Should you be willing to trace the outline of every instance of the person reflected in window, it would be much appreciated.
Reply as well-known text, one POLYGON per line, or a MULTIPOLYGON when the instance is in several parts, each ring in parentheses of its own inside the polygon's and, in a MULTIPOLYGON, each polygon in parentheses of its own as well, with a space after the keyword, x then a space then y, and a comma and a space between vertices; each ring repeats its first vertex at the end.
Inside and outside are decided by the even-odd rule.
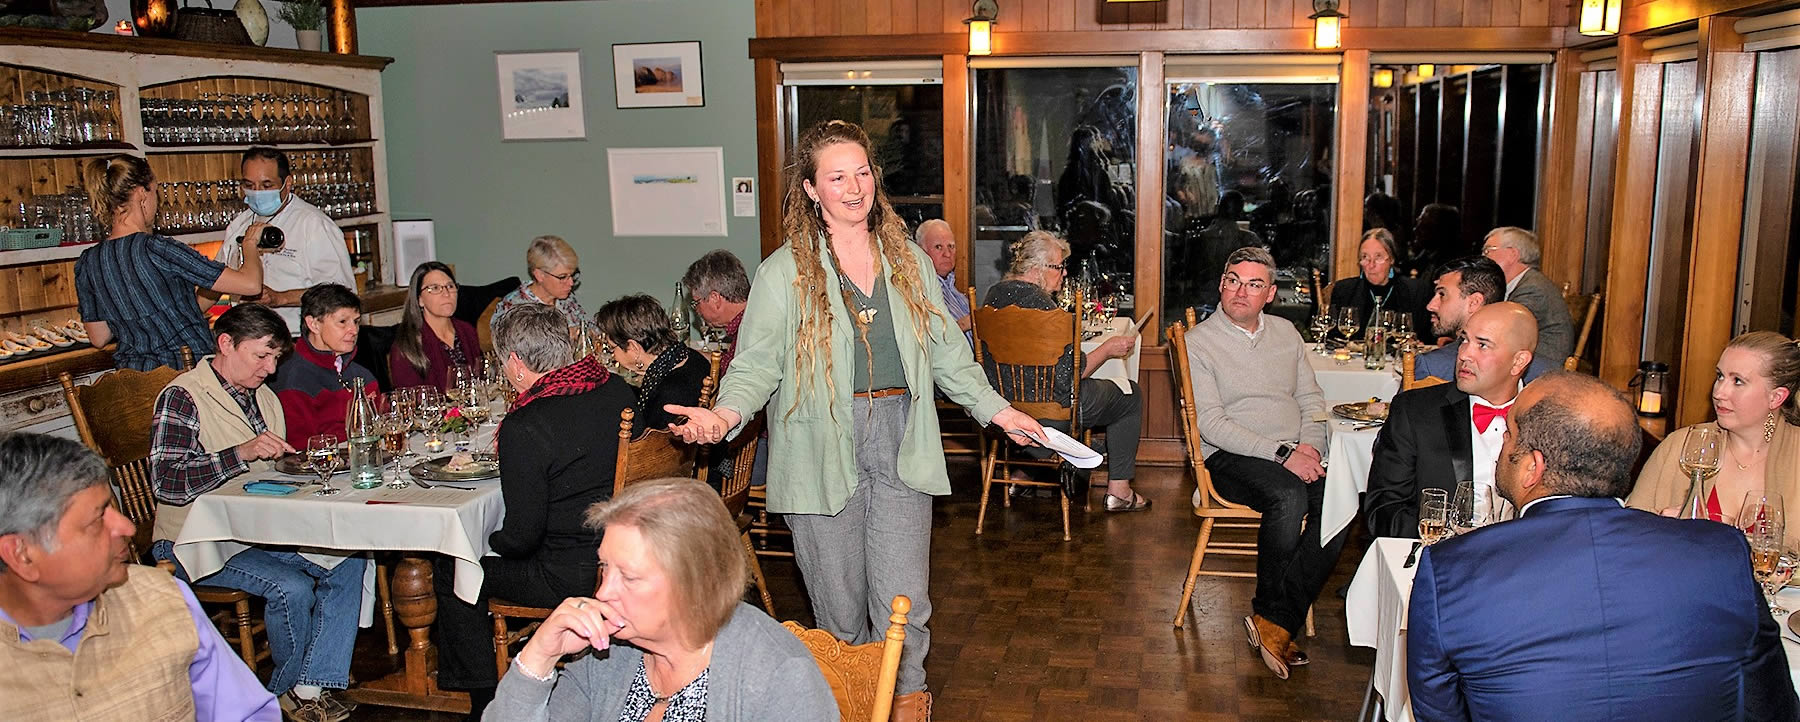
MULTIPOLYGON (((1256 234, 1242 228, 1240 221, 1244 220, 1245 198, 1239 191, 1227 191, 1220 196, 1216 209, 1216 214, 1210 223, 1199 231, 1197 241, 1197 264, 1193 269, 1193 276, 1205 279, 1216 278, 1223 274, 1226 259, 1239 248, 1262 246, 1262 241, 1256 234)), ((1220 293, 1217 284, 1202 284, 1198 286, 1197 310, 1202 318, 1216 310, 1220 300, 1220 293)))

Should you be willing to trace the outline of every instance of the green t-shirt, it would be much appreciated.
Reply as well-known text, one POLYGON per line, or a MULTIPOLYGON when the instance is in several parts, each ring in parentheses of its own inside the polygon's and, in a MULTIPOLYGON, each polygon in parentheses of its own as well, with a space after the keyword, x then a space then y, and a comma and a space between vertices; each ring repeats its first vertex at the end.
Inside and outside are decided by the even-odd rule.
POLYGON ((853 284, 846 283, 854 302, 853 312, 868 316, 872 313, 868 327, 866 344, 860 333, 853 341, 854 391, 861 392, 903 387, 907 385, 890 309, 890 295, 884 278, 878 274, 871 295, 865 295, 853 284))

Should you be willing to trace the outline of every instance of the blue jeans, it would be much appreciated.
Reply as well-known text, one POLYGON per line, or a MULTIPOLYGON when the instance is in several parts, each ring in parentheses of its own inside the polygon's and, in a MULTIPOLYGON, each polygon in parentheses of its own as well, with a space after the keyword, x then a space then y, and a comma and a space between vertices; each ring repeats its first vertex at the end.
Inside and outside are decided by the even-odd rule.
MULTIPOLYGON (((300 684, 340 690, 347 687, 352 653, 358 628, 366 558, 351 558, 328 570, 291 551, 273 551, 252 547, 232 557, 221 570, 197 582, 206 585, 241 590, 265 599, 265 624, 275 667, 266 689, 280 695, 300 684)), ((151 551, 154 558, 175 562, 178 576, 185 581, 189 578, 173 554, 170 540, 155 541, 151 551)))

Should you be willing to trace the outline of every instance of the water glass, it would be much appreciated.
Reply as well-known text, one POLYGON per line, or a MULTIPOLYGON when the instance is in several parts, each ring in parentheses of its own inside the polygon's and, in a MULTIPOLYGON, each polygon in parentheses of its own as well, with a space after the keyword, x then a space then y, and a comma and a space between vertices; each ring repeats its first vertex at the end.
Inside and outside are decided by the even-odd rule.
POLYGON ((1420 490, 1419 539, 1428 546, 1449 536, 1449 503, 1448 494, 1442 489, 1429 488, 1420 490))
POLYGON ((317 496, 328 496, 338 494, 340 490, 330 485, 329 479, 341 465, 344 460, 338 450, 339 438, 332 434, 319 434, 310 437, 307 444, 307 460, 309 468, 319 475, 320 489, 313 493, 317 496))

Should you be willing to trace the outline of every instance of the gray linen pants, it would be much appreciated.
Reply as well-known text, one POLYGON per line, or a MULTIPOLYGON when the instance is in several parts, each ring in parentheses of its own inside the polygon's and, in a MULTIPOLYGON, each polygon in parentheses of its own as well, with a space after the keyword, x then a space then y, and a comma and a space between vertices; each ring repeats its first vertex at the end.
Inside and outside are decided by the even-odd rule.
POLYGON ((924 659, 929 648, 928 622, 932 609, 928 596, 932 497, 907 486, 897 473, 898 454, 912 400, 908 394, 877 399, 855 398, 852 409, 858 484, 843 509, 835 515, 791 514, 784 517, 793 534, 795 556, 819 627, 855 645, 875 641, 885 636, 892 597, 903 594, 912 600, 895 694, 907 694, 925 689, 924 659))

